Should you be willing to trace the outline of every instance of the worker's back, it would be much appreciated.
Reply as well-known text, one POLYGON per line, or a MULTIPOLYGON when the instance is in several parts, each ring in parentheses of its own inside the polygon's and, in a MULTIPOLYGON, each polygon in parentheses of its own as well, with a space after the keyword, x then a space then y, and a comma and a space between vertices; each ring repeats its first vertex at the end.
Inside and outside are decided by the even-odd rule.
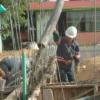
POLYGON ((10 56, 8 57, 7 57, 2 60, 3 64, 5 64, 9 71, 11 71, 13 73, 17 71, 21 64, 21 58, 19 57, 14 57, 10 56))

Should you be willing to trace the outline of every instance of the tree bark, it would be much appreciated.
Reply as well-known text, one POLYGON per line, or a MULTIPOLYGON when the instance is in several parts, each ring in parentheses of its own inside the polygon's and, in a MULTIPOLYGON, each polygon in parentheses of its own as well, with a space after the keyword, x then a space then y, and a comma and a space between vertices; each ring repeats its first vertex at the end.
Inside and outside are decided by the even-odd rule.
POLYGON ((41 38, 40 40, 40 44, 41 42, 45 47, 48 43, 48 34, 52 34, 55 28, 58 21, 63 8, 64 2, 64 0, 57 0, 57 1, 54 11, 51 16, 44 31, 43 33, 44 33, 41 38))

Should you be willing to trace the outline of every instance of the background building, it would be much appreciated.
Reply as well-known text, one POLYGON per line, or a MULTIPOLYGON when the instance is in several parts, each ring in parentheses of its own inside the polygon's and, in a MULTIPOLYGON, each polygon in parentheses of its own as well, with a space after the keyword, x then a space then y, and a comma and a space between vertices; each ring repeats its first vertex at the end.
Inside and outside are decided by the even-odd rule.
MULTIPOLYGON (((66 1, 64 2, 64 6, 63 11, 61 15, 57 25, 57 29, 58 29, 61 36, 64 36, 65 31, 68 26, 73 25, 77 27, 79 32, 78 36, 77 38, 80 43, 80 44, 84 45, 98 44, 100 43, 100 0, 96 0, 96 2, 93 0, 69 0, 71 1, 66 1), (96 30, 96 32, 94 31, 96 30), (96 29, 95 28, 96 26, 96 29)), ((41 2, 41 4, 39 3, 34 2, 31 4, 31 8, 34 12, 34 19, 35 33, 34 31, 35 40, 38 42, 41 36, 42 35, 48 20, 49 19, 52 12, 55 6, 55 2, 53 1, 48 1, 46 2, 41 2)))

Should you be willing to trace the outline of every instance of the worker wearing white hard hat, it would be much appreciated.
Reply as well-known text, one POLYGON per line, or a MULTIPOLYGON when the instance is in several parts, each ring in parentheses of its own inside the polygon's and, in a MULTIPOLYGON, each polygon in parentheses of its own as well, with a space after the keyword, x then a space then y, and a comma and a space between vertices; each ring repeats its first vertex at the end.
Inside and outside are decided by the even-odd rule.
POLYGON ((74 37, 75 39, 77 35, 77 31, 76 27, 72 26, 71 26, 66 30, 65 34, 66 36, 73 39, 74 37))
POLYGON ((75 39, 73 38, 76 38, 77 34, 77 30, 76 27, 72 26, 70 26, 70 28, 69 26, 65 32, 65 37, 62 38, 60 44, 58 45, 57 52, 58 70, 57 68, 57 71, 58 81, 66 82, 67 81, 72 82, 70 81, 75 81, 75 75, 74 73, 76 65, 80 62, 79 61, 80 55, 79 46, 75 39))

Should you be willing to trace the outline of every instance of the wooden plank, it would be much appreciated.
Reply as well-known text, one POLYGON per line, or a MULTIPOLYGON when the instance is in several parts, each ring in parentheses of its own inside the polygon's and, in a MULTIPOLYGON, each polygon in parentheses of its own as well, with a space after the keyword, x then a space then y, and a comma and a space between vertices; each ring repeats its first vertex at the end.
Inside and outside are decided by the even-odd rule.
POLYGON ((54 100, 53 93, 52 89, 45 89, 47 90, 43 90, 43 100, 54 100))
POLYGON ((4 99, 5 100, 17 100, 17 96, 18 98, 20 93, 20 88, 15 89, 10 95, 7 95, 9 96, 4 99))
POLYGON ((5 80, 1 78, 0 79, 0 90, 1 92, 4 91, 6 80, 5 80))
MULTIPOLYGON (((94 85, 92 84, 85 84, 87 85, 82 84, 78 85, 79 84, 75 85, 61 85, 57 84, 59 85, 55 85, 45 86, 40 89, 43 89, 44 92, 46 89, 52 89, 54 100, 63 100, 64 96, 65 98, 65 100, 76 100, 74 99, 79 98, 83 96, 89 96, 94 95, 94 85)), ((98 86, 98 92, 100 92, 100 86, 98 86)), ((41 100, 46 100, 44 98, 41 100)), ((44 93, 43 97, 45 95, 44 93)))
POLYGON ((100 94, 95 96, 94 95, 90 96, 83 97, 79 99, 74 99, 77 100, 100 100, 100 94))
POLYGON ((39 87, 35 89, 33 93, 28 99, 29 100, 42 100, 41 95, 40 87, 39 87))
MULTIPOLYGON (((54 85, 56 84, 52 84, 50 85, 42 86, 42 88, 63 88, 61 87, 66 88, 88 88, 86 87, 94 88, 94 84, 74 84, 72 85, 68 84, 70 85, 66 84, 58 84, 54 85)), ((100 85, 98 86, 99 88, 100 86, 100 85)))
POLYGON ((93 91, 93 88, 90 89, 85 91, 86 92, 81 93, 72 99, 75 100, 84 96, 85 94, 86 96, 89 92, 93 91))

